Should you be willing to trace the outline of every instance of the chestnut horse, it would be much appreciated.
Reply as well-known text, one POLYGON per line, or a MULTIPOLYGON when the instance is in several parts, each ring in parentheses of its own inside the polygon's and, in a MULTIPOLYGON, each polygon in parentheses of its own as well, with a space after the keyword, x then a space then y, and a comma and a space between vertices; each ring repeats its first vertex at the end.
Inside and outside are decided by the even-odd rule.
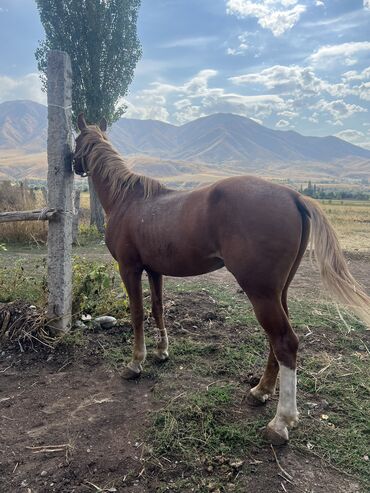
POLYGON ((323 280, 332 293, 348 305, 358 309, 366 322, 370 323, 369 298, 361 289, 349 272, 335 233, 319 206, 313 201, 288 188, 255 177, 243 176, 224 179, 208 186, 190 191, 177 191, 168 189, 154 179, 135 174, 127 168, 123 159, 107 140, 105 119, 99 126, 87 125, 82 113, 78 119, 79 134, 74 157, 74 171, 80 175, 90 175, 107 216, 106 243, 109 250, 118 263, 121 276, 128 293, 134 336, 133 358, 125 370, 125 378, 139 377, 146 354, 143 325, 143 306, 141 280, 143 271, 147 272, 151 290, 153 315, 160 333, 160 339, 155 353, 158 360, 163 361, 168 358, 168 339, 163 317, 162 289, 163 275, 184 277, 203 274, 225 267, 231 272, 252 303, 255 313, 269 340, 270 350, 266 369, 258 385, 250 390, 249 401, 263 404, 275 391, 277 376, 280 370, 280 391, 276 415, 267 426, 266 433, 272 444, 285 443, 288 439, 288 429, 299 421, 296 403, 296 363, 298 340, 288 320, 287 291, 305 252, 312 228, 311 237, 323 280))

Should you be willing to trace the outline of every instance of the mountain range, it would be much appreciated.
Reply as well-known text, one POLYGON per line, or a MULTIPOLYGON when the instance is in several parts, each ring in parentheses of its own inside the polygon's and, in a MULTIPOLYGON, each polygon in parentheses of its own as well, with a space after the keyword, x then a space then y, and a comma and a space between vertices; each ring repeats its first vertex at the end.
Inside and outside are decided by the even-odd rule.
MULTIPOLYGON (((306 137, 294 131, 273 130, 239 115, 220 113, 200 118, 180 126, 154 120, 121 119, 113 125, 110 131, 110 138, 115 147, 127 158, 128 164, 138 172, 160 177, 165 181, 182 183, 211 181, 221 176, 246 173, 251 173, 278 178, 299 178, 306 179, 316 177, 324 179, 341 180, 370 177, 370 151, 351 144, 336 137, 306 137)), ((46 172, 47 107, 31 101, 8 101, 0 104, 0 178, 45 178, 46 172)))

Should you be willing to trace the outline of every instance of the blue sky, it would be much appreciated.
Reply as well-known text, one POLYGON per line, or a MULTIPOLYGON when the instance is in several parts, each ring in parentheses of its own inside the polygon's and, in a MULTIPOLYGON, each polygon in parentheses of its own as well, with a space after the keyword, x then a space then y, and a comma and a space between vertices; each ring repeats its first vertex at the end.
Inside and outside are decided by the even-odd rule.
MULTIPOLYGON (((307 135, 323 135, 334 134, 359 145, 370 147, 370 0, 142 0, 138 26, 139 34, 143 47, 143 57, 137 67, 135 78, 127 98, 128 109, 127 116, 138 118, 151 118, 181 124, 201 116, 221 111, 242 114, 275 129, 295 130, 307 135)), ((44 37, 34 0, 0 0, 0 101, 25 98, 45 103, 45 95, 41 94, 34 53, 39 39, 44 37)))

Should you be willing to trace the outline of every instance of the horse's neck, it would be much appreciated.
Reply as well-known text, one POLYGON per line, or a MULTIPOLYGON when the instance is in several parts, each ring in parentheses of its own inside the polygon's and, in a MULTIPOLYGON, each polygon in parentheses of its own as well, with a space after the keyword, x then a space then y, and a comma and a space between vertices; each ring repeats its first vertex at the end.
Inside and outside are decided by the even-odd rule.
MULTIPOLYGON (((106 214, 109 215, 117 203, 117 190, 116 192, 117 183, 110 180, 108 176, 103 174, 99 173, 99 170, 93 171, 91 174, 91 180, 93 184, 102 206, 106 214)), ((124 206, 128 202, 132 200, 132 198, 135 194, 135 190, 133 189, 124 193, 124 198, 120 197, 119 203, 124 206)), ((103 165, 106 167, 111 165, 106 161, 103 165)))
MULTIPOLYGON (((92 181, 92 183, 101 204, 106 214, 109 215, 111 211, 112 207, 111 201, 110 198, 109 189, 103 182, 103 180, 100 180, 99 177, 92 175, 89 179, 89 186, 92 181)), ((90 200, 91 198, 91 193, 90 195, 90 200)))

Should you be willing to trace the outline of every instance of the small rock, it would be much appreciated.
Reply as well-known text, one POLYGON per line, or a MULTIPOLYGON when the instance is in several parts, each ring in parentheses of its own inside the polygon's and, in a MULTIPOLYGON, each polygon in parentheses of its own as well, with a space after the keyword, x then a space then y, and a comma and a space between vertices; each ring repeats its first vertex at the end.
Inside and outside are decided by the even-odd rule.
POLYGON ((364 455, 363 457, 364 461, 369 461, 369 456, 368 455, 364 455))
POLYGON ((237 460, 235 461, 230 463, 230 466, 234 468, 235 469, 240 469, 244 463, 244 461, 242 460, 237 460))
POLYGON ((203 317, 204 320, 207 321, 212 320, 210 321, 215 320, 217 319, 217 314, 213 312, 207 312, 203 317))
POLYGON ((96 323, 102 327, 103 329, 107 329, 111 328, 117 324, 117 319, 111 316, 102 316, 94 319, 94 323, 96 323))
POLYGON ((23 480, 21 483, 21 487, 24 488, 25 488, 29 485, 28 484, 27 480, 23 480))
POLYGON ((46 474, 48 474, 46 470, 43 470, 40 475, 42 476, 40 477, 44 477, 48 475, 46 474))
POLYGON ((77 320, 74 325, 75 327, 76 328, 81 329, 83 330, 87 328, 87 325, 80 320, 77 320))
POLYGON ((322 409, 326 409, 329 408, 329 402, 327 400, 323 399, 321 401, 321 405, 322 409))
POLYGON ((314 402, 308 402, 306 403, 308 407, 312 409, 318 406, 318 404, 314 402))
POLYGON ((81 319, 83 321, 91 321, 92 317, 90 314, 82 314, 81 319))

